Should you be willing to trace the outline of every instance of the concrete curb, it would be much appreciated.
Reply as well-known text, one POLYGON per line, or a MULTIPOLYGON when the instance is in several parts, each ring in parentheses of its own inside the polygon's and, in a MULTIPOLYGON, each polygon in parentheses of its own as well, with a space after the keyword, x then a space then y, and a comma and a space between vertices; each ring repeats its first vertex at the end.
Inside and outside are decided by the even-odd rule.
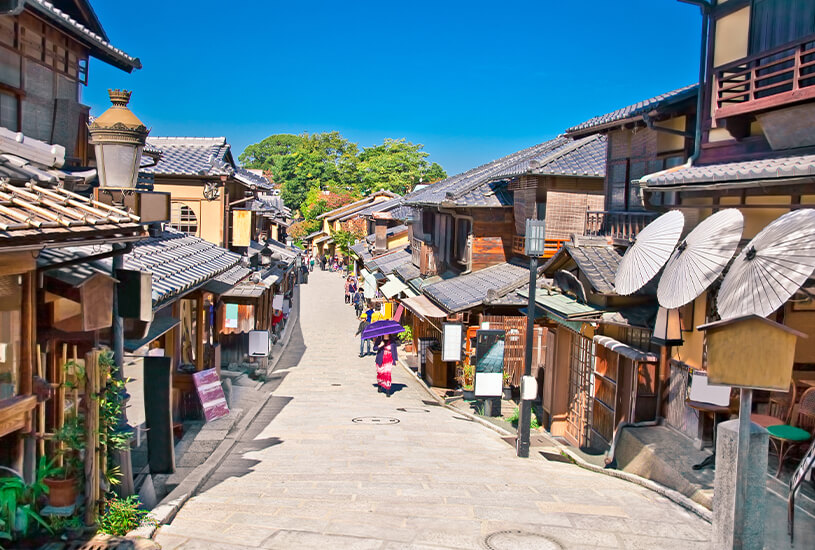
MULTIPOLYGON (((643 487, 659 494, 698 516, 709 523, 712 523, 712 512, 684 495, 676 491, 663 486, 651 480, 632 474, 618 470, 602 468, 587 462, 564 445, 553 440, 554 444, 562 455, 566 456, 578 467, 597 473, 620 479, 643 487)), ((427 385, 403 360, 399 358, 398 362, 406 372, 412 376, 432 399, 436 401, 439 405, 468 418, 504 436, 515 436, 516 433, 507 431, 468 412, 454 407, 446 403, 435 394, 427 385)))
MULTIPOLYGON (((272 392, 268 392, 258 403, 244 414, 238 422, 236 430, 222 441, 204 463, 195 468, 187 477, 150 512, 148 518, 153 521, 154 525, 144 526, 128 533, 127 537, 136 536, 151 538, 159 527, 172 521, 177 513, 186 502, 195 495, 222 463, 235 445, 242 437, 247 430, 252 421, 266 405, 272 396, 272 392)), ((267 368, 267 373, 273 372, 291 338, 295 325, 299 320, 299 286, 295 290, 296 295, 295 306, 296 315, 291 315, 279 344, 281 353, 277 354, 267 368)), ((255 389, 259 390, 266 382, 259 382, 255 389)))

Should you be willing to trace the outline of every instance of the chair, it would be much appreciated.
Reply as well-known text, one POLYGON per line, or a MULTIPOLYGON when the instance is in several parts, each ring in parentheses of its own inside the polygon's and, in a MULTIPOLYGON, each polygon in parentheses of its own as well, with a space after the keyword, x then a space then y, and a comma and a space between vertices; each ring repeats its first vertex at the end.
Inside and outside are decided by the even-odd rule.
POLYGON ((782 425, 790 423, 793 406, 795 402, 797 391, 795 383, 791 382, 788 392, 772 392, 770 396, 769 403, 768 414, 751 414, 751 421, 765 428, 776 425, 782 425))
POLYGON ((792 449, 806 444, 810 441, 815 430, 815 388, 810 388, 802 395, 796 420, 797 426, 787 424, 770 426, 766 428, 770 436, 770 442, 777 453, 779 462, 776 477, 780 475, 785 460, 792 449))

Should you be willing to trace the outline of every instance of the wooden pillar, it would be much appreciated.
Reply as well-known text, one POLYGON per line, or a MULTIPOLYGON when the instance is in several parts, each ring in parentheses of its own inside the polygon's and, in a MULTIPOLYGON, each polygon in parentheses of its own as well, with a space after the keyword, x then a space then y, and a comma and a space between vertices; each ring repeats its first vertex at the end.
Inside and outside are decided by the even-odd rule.
POLYGON ((204 355, 204 334, 206 319, 206 314, 204 306, 204 299, 203 292, 199 292, 196 301, 196 328, 194 338, 195 338, 196 362, 196 370, 199 371, 204 370, 206 363, 204 355))
MULTIPOLYGON (((182 323, 180 323, 171 331, 172 341, 172 349, 168 349, 167 351, 172 359, 173 369, 177 369, 181 362, 182 332, 182 323)), ((172 306, 172 314, 174 318, 180 318, 180 301, 176 300, 172 306)))
MULTIPOLYGON (((21 359, 19 369, 19 395, 31 395, 33 390, 33 375, 35 367, 36 355, 36 270, 26 272, 22 276, 21 321, 21 359)), ((31 483, 36 479, 36 438, 27 436, 23 441, 22 448, 22 468, 25 481, 31 483)), ((33 435, 35 430, 36 415, 33 410, 27 415, 28 424, 24 430, 33 435)))

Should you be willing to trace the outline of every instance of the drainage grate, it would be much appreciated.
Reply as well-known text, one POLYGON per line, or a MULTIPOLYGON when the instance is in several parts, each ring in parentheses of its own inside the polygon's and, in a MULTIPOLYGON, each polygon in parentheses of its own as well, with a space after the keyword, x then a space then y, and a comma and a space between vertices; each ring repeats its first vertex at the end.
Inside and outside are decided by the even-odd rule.
POLYGON ((368 416, 366 417, 359 417, 352 419, 352 422, 358 424, 384 425, 391 424, 396 424, 400 422, 399 419, 388 417, 368 416))
POLYGON ((485 547, 490 550, 562 550, 562 546, 557 542, 542 535, 518 530, 507 530, 493 533, 487 536, 484 540, 485 547))
POLYGON ((403 407, 395 409, 398 411, 408 413, 428 413, 429 411, 430 410, 426 409, 415 407, 403 407))

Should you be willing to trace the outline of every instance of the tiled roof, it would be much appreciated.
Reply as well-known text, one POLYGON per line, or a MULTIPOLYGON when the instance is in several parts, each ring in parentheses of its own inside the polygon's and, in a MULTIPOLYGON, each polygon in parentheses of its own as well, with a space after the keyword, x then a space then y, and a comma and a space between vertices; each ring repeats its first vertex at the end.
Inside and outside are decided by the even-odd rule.
POLYGON ((368 250, 368 243, 364 241, 355 244, 350 247, 350 250, 365 263, 369 261, 373 258, 372 254, 368 250))
POLYGON ((374 203, 358 211, 355 211, 342 217, 341 221, 354 217, 361 217, 370 216, 378 212, 383 212, 390 211, 398 207, 401 203, 402 197, 396 197, 391 199, 374 203))
POLYGON ((403 280, 407 282, 413 279, 419 278, 421 275, 419 268, 415 266, 412 262, 402 264, 395 269, 395 273, 403 280))
POLYGON ((575 262, 597 292, 604 294, 613 294, 615 277, 622 256, 612 246, 576 246, 566 242, 565 249, 575 262))
POLYGON ((405 197, 403 203, 411 205, 437 205, 445 201, 453 202, 456 206, 469 207, 496 207, 512 205, 512 195, 499 180, 527 173, 533 173, 545 175, 574 175, 603 177, 605 170, 606 138, 592 136, 575 141, 565 135, 559 137, 512 154, 428 186, 405 197))
POLYGON ((693 84, 651 98, 602 115, 596 116, 584 122, 566 130, 567 134, 582 133, 587 130, 597 130, 614 125, 626 120, 646 114, 655 109, 693 97, 697 95, 698 84, 693 84))
MULTIPOLYGON (((200 286, 239 264, 241 256, 199 238, 171 230, 166 230, 157 236, 147 238, 134 244, 132 251, 124 256, 124 269, 147 271, 152 272, 152 290, 153 306, 155 310, 166 301, 200 286)), ((101 252, 97 248, 85 246, 42 251, 37 261, 41 267, 71 259, 79 258, 101 252)), ((112 261, 108 258, 86 264, 85 268, 110 274, 112 261)))
POLYGON ((477 306, 484 302, 487 297, 487 292, 491 290, 500 292, 503 288, 519 284, 529 278, 529 270, 524 267, 509 263, 502 263, 475 272, 445 280, 423 287, 422 292, 450 312, 457 312, 477 306))
POLYGON ((43 0, 25 0, 25 4, 47 20, 89 47, 93 56, 101 60, 128 72, 142 67, 140 60, 113 46, 106 37, 96 33, 79 22, 50 2, 43 0))
POLYGON ((248 268, 238 264, 207 282, 204 288, 207 292, 212 292, 216 294, 222 294, 230 290, 241 281, 245 279, 253 272, 248 268))
POLYGON ((348 214, 355 213, 366 208, 369 205, 373 203, 376 198, 383 196, 394 198, 399 197, 396 194, 385 190, 378 190, 359 200, 344 205, 330 211, 324 213, 317 217, 317 219, 327 218, 329 221, 338 218, 345 218, 349 217, 348 214))
POLYGON ((264 177, 256 174, 242 167, 236 167, 234 170, 234 178, 248 186, 264 190, 270 190, 274 188, 270 182, 264 177))
POLYGON ((29 183, 24 186, 16 186, 0 181, 0 248, 34 245, 40 246, 103 239, 121 242, 138 239, 143 232, 138 217, 113 207, 94 204, 87 198, 60 188, 50 189, 29 183))
POLYGON ((410 262, 412 257, 410 252, 407 251, 403 248, 375 257, 366 262, 366 268, 370 271, 378 270, 387 275, 393 272, 398 267, 405 263, 410 262))
POLYGON ((157 165, 141 169, 142 172, 158 175, 175 175, 208 176, 233 175, 235 171, 232 161, 230 146, 224 137, 148 137, 147 141, 151 146, 161 149, 162 155, 157 165))
POLYGON ((738 162, 733 162, 709 165, 680 166, 645 176, 639 181, 643 186, 650 187, 672 186, 690 184, 724 184, 728 183, 741 184, 756 181, 815 176, 815 155, 799 155, 738 162))

